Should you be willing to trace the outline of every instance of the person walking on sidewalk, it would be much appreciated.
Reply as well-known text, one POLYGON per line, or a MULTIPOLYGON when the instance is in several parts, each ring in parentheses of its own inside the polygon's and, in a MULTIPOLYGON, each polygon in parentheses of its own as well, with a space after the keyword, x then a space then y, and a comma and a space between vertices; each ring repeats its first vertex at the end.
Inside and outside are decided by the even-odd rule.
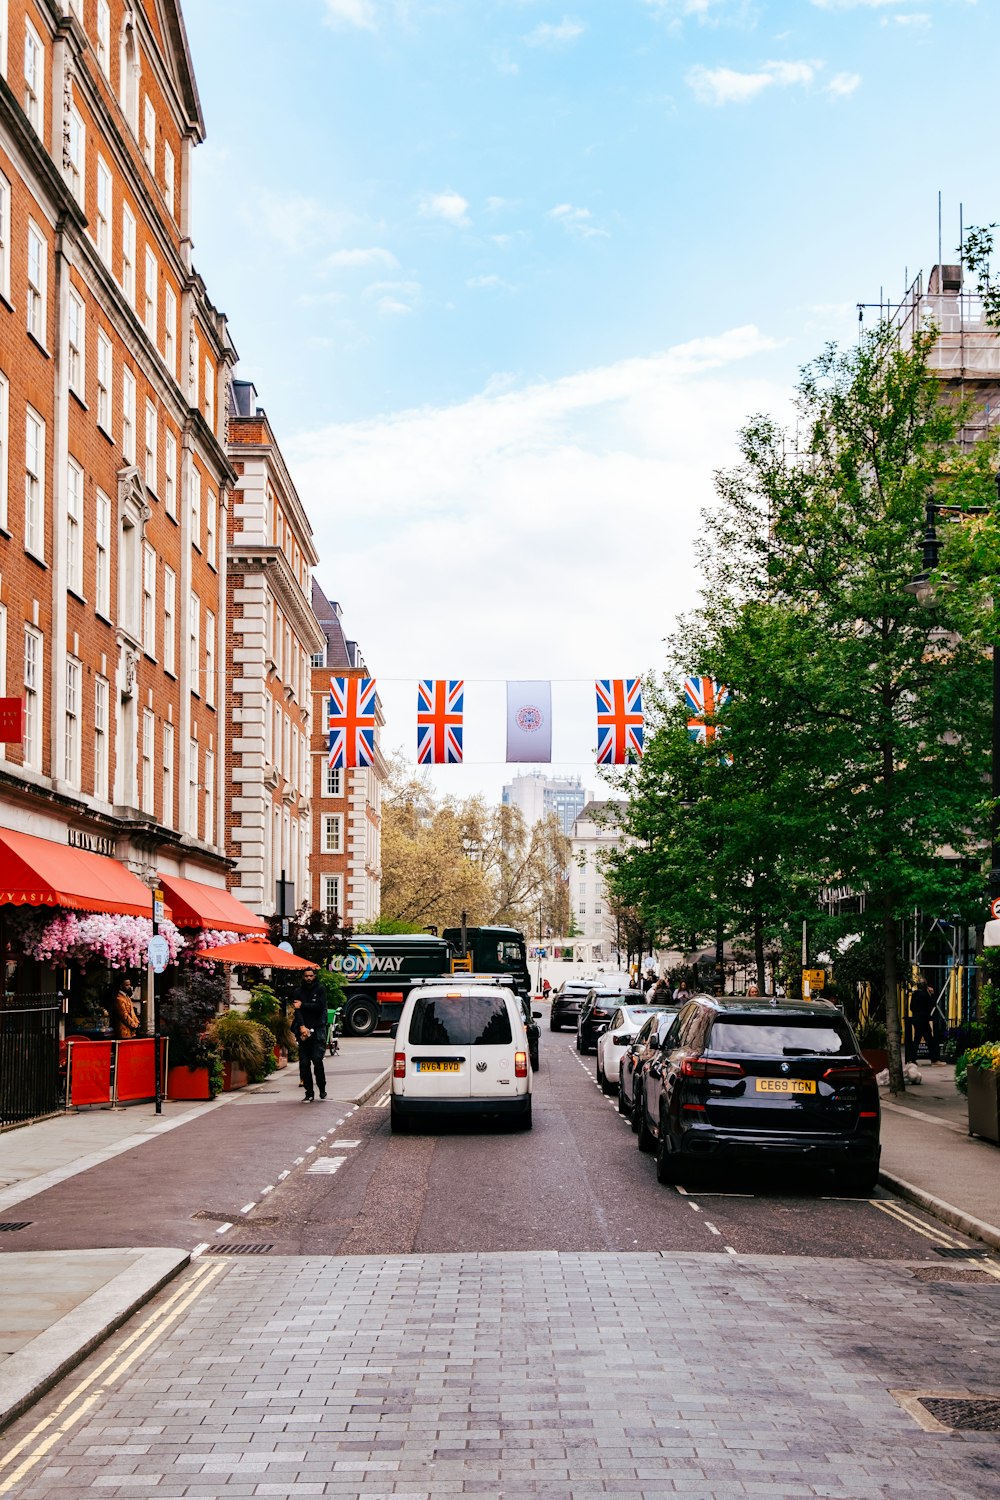
POLYGON ((321 1100, 326 1099, 326 1081, 324 1061, 327 1021, 327 1006, 325 993, 319 982, 316 968, 304 971, 302 983, 297 995, 291 1025, 298 1044, 300 1077, 305 1091, 304 1096, 305 1102, 312 1102, 317 1091, 321 1100))
POLYGON ((915 1064, 921 1041, 926 1041, 931 1064, 937 1064, 939 1051, 935 1022, 936 998, 932 987, 925 976, 921 974, 911 994, 910 1002, 911 1040, 909 1061, 915 1064))

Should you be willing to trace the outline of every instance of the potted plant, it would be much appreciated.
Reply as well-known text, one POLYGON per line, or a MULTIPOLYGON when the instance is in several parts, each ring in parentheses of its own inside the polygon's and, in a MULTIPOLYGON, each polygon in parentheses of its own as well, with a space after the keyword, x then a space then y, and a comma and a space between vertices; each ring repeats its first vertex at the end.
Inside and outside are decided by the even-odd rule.
POLYGON ((223 1071, 219 1056, 206 1031, 224 996, 224 983, 213 973, 195 969, 177 969, 160 1002, 161 1031, 169 1040, 169 1062, 167 1081, 167 1098, 205 1100, 215 1097, 223 1086, 223 1071))
POLYGON ((266 1070, 264 1059, 268 1050, 261 1036, 261 1027, 236 1011, 230 1011, 216 1017, 210 1024, 208 1032, 217 1049, 223 1064, 225 1092, 246 1086, 252 1076, 264 1077, 266 1070))
POLYGON ((294 1038, 278 997, 268 984, 260 983, 253 990, 246 1012, 247 1018, 265 1028, 272 1036, 271 1046, 276 1068, 286 1067, 289 1055, 294 1049, 294 1038))
POLYGON ((976 1135, 1000 1145, 1000 1042, 988 1042, 968 1051, 965 1056, 970 1135, 976 1135))

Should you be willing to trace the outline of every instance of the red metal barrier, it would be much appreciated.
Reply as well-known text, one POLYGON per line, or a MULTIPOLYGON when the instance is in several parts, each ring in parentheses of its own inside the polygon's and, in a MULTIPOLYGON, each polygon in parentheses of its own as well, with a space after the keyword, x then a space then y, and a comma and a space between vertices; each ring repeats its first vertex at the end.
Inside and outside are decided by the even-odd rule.
MULTIPOLYGON (((154 1039, 150 1037, 123 1040, 116 1043, 114 1090, 114 1102, 121 1103, 152 1099, 155 1097, 155 1062, 154 1039)), ((167 1070, 167 1038, 161 1038, 161 1070, 162 1092, 166 1094, 167 1070)))
POLYGON ((69 1041, 67 1048, 67 1105, 71 1107, 98 1104, 110 1105, 111 1101, 113 1051, 116 1044, 111 1041, 73 1040, 69 1041))

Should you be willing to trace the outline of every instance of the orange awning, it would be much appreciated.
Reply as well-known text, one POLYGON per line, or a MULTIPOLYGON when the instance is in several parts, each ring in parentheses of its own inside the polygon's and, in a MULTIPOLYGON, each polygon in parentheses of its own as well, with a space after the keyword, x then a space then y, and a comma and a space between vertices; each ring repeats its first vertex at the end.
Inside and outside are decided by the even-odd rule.
POLYGON ((111 913, 152 918, 152 892, 137 877, 114 859, 38 837, 0 828, 0 905, 58 906, 76 910, 111 913))
POLYGON ((216 929, 235 932, 267 934, 267 924, 226 889, 181 877, 160 875, 159 879, 172 910, 174 923, 181 928, 216 929))
POLYGON ((286 951, 261 938, 251 938, 243 942, 203 949, 197 955, 199 960, 205 959, 221 963, 247 967, 283 968, 304 970, 317 968, 316 963, 286 951))

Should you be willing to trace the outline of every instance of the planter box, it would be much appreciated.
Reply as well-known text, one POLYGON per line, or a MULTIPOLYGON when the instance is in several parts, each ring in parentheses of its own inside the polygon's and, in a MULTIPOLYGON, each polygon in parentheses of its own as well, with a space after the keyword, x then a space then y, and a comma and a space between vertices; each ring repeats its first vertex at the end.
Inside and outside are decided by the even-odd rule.
POLYGON ((888 1051, 884 1049, 868 1049, 862 1048, 861 1053, 873 1071, 877 1074, 888 1068, 889 1062, 888 1051))
POLYGON ((273 1049, 278 1071, 288 1066, 288 1055, 286 1051, 276 1045, 273 1049))
POLYGON ((167 1098, 174 1100, 210 1100, 210 1088, 209 1071, 207 1065, 192 1068, 186 1065, 176 1065, 169 1067, 167 1075, 167 1098))
POLYGON ((246 1087, 249 1081, 247 1072, 235 1063, 224 1062, 224 1092, 234 1091, 246 1087))
POLYGON ((976 1135, 1000 1145, 1000 1072, 969 1067, 967 1074, 968 1092, 969 1135, 976 1135))

